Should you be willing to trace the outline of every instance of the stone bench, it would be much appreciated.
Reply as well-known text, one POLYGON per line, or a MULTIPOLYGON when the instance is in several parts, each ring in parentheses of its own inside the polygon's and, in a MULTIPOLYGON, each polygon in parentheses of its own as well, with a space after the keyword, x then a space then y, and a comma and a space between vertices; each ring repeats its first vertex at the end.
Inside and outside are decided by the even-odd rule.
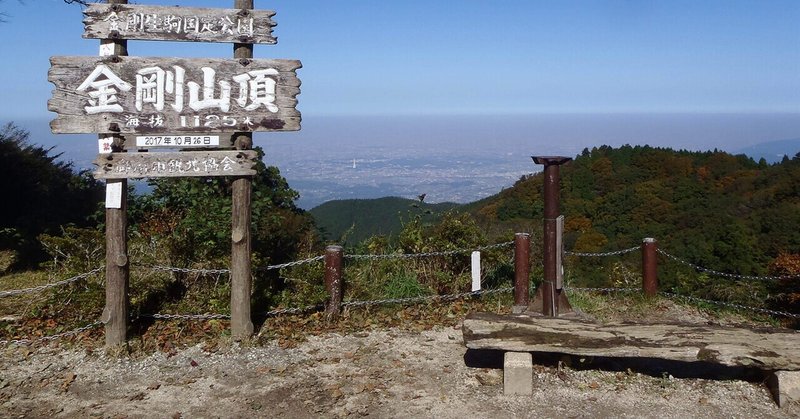
POLYGON ((800 397, 800 333, 792 330, 768 328, 745 328, 714 325, 614 323, 600 324, 580 319, 540 317, 522 314, 506 316, 483 313, 472 313, 465 319, 462 329, 467 348, 475 350, 497 350, 528 355, 507 355, 505 364, 509 378, 505 390, 508 394, 530 394, 528 387, 508 386, 512 383, 523 383, 525 375, 532 381, 531 352, 556 353, 588 357, 655 358, 672 361, 713 363, 731 367, 757 368, 771 374, 768 383, 779 406, 800 397))

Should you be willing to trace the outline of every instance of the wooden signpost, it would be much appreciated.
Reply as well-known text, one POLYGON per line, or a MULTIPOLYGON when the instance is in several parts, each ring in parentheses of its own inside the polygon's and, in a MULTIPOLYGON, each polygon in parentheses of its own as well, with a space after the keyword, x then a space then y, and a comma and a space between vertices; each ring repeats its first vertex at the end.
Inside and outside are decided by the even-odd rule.
POLYGON ((107 347, 126 342, 128 321, 128 279, 126 191, 128 178, 207 176, 232 176, 231 332, 235 339, 247 338, 253 331, 250 308, 252 283, 251 260, 251 180, 258 154, 251 150, 253 131, 291 131, 300 129, 301 116, 296 107, 300 84, 295 71, 301 67, 300 61, 253 59, 253 44, 274 44, 278 41, 272 34, 274 11, 253 9, 253 0, 234 0, 234 9, 196 8, 128 5, 126 0, 108 0, 108 4, 90 4, 84 12, 85 38, 101 39, 100 57, 52 57, 48 80, 56 86, 47 108, 58 115, 50 124, 53 133, 99 133, 99 153, 95 177, 107 181, 106 208, 106 307, 101 318, 105 325, 107 347), (225 42, 234 44, 233 59, 210 59, 127 57, 127 40, 225 42), (182 151, 146 153, 125 151, 163 149, 177 149, 182 151))

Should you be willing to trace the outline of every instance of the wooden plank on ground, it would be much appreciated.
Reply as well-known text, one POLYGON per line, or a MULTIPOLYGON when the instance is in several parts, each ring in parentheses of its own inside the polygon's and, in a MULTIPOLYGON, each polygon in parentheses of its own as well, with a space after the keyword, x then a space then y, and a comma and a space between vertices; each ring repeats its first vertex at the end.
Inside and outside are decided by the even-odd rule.
POLYGON ((141 5, 118 5, 90 3, 84 11, 84 38, 174 41, 276 44, 277 40, 272 34, 272 28, 276 25, 272 18, 276 12, 269 10, 254 10, 141 5))
POLYGON ((94 173, 95 178, 103 179, 151 178, 156 177, 195 177, 218 176, 251 176, 256 174, 255 167, 258 152, 250 150, 232 150, 230 151, 198 151, 143 153, 118 153, 100 154, 93 163, 98 167, 94 173))
POLYGON ((732 366, 757 367, 766 370, 800 370, 800 332, 783 329, 752 329, 711 325, 610 323, 600 324, 574 319, 520 316, 502 316, 485 313, 472 313, 464 321, 462 330, 466 346, 471 349, 488 349, 519 352, 547 352, 586 356, 656 358, 686 362, 702 361, 732 366))
POLYGON ((288 131, 299 130, 301 117, 296 108, 301 85, 295 71, 302 67, 298 60, 256 59, 200 59, 153 57, 87 57, 71 56, 67 57, 52 57, 48 80, 56 86, 47 108, 59 115, 50 123, 53 133, 95 133, 178 134, 267 131, 288 131))

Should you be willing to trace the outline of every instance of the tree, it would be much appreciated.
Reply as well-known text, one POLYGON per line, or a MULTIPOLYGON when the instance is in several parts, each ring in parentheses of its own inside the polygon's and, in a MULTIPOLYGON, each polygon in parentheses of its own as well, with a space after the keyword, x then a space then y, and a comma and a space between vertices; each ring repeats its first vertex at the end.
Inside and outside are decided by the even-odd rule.
MULTIPOLYGON (((143 209, 141 220, 132 220, 132 224, 143 235, 165 240, 172 263, 183 265, 199 261, 217 261, 230 255, 231 231, 231 197, 232 179, 217 177, 203 178, 157 178, 149 181, 153 189, 152 195, 143 197, 135 205, 143 209)), ((255 259, 262 263, 279 263, 287 260, 295 255, 301 241, 312 229, 311 218, 294 204, 299 194, 291 188, 276 167, 267 167, 261 160, 264 152, 256 146, 259 158, 256 168, 257 172, 252 184, 252 247, 255 259)))
POLYGON ((102 186, 86 171, 76 172, 70 163, 58 161, 60 154, 51 154, 52 148, 46 149, 29 143, 29 133, 10 123, 0 129, 0 189, 6 203, 0 207, 0 249, 10 249, 18 252, 18 265, 29 265, 40 261, 44 254, 36 238, 43 233, 54 234, 63 226, 69 224, 80 226, 90 226, 89 217, 95 212, 102 197, 102 186))

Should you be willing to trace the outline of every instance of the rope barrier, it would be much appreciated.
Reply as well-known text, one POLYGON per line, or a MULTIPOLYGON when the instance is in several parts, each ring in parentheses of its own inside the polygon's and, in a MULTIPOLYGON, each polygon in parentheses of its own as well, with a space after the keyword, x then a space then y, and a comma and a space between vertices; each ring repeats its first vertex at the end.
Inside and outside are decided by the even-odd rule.
POLYGON ((626 293, 635 292, 639 292, 643 291, 639 288, 616 288, 612 287, 604 288, 579 287, 565 287, 564 289, 568 291, 589 292, 607 292, 605 293, 613 292, 626 293))
POLYGON ((197 273, 203 275, 213 275, 226 274, 230 273, 230 269, 204 269, 182 268, 172 267, 160 265, 141 265, 141 266, 149 268, 154 271, 164 271, 178 273, 197 273))
POLYGON ((603 257, 621 255, 642 249, 640 245, 626 249, 620 250, 607 252, 597 253, 583 252, 565 251, 564 253, 569 256, 594 257, 603 257))
POLYGON ((98 267, 88 272, 60 281, 29 288, 13 290, 0 291, 0 297, 16 296, 17 295, 42 291, 46 289, 62 286, 75 282, 93 275, 103 270, 103 267, 98 267))
MULTIPOLYGON (((449 294, 357 301, 345 301, 341 303, 341 308, 401 304, 412 304, 433 301, 449 301, 476 296, 512 292, 514 287, 501 288, 449 294)), ((378 254, 344 255, 345 258, 356 260, 372 260, 405 259, 456 255, 501 248, 513 245, 514 241, 510 241, 468 249, 458 249, 443 251, 406 254, 378 254)), ((664 297, 684 300, 690 302, 711 304, 770 315, 800 319, 800 314, 747 306, 730 302, 718 301, 666 292, 659 292, 664 297)), ((734 279, 773 280, 800 278, 800 275, 766 276, 741 275, 722 272, 702 267, 677 257, 661 249, 656 251, 670 259, 701 272, 734 279)), ((88 272, 60 281, 24 289, 0 291, 0 297, 6 297, 41 291, 51 288, 67 285, 101 272, 104 267, 98 267, 88 272)), ((27 339, 0 340, 0 345, 26 345, 54 340, 84 332, 103 324, 98 321, 73 330, 53 335, 27 339)), ((228 320, 232 317, 228 314, 179 314, 157 313, 140 315, 141 317, 159 320, 228 320)), ((155 271, 161 271, 210 275, 230 274, 230 269, 204 269, 180 268, 161 265, 140 265, 155 271)), ((303 307, 274 309, 260 314, 267 316, 302 313, 321 310, 326 306, 320 303, 303 307)), ((626 288, 606 287, 602 288, 582 287, 565 287, 566 291, 575 292, 629 293, 642 291, 638 288, 626 288)), ((616 251, 594 253, 566 251, 565 255, 584 257, 598 257, 617 256, 640 250, 640 245, 616 251)), ((322 255, 285 263, 260 267, 255 270, 267 270, 280 269, 323 261, 326 256, 322 255)))
POLYGON ((666 257, 684 265, 692 268, 698 271, 707 273, 712 275, 725 277, 733 279, 771 280, 780 280, 800 278, 800 275, 769 276, 759 276, 743 275, 727 273, 714 270, 697 265, 677 257, 661 249, 655 250, 666 257))
POLYGON ((256 268, 256 270, 269 270, 280 269, 288 267, 298 266, 301 265, 320 261, 324 260, 324 254, 319 256, 313 257, 301 260, 280 264, 273 265, 269 265, 262 267, 256 268))
POLYGON ((78 334, 94 328, 103 324, 102 322, 98 321, 73 330, 54 335, 38 337, 33 339, 22 339, 0 340, 0 345, 29 345, 40 342, 50 341, 73 335, 77 335, 78 334))
POLYGON ((514 291, 513 287, 502 288, 486 290, 480 290, 468 292, 452 294, 436 295, 412 297, 363 301, 347 301, 342 303, 342 307, 358 307, 389 304, 405 304, 429 301, 449 301, 467 297, 508 292, 514 291))
POLYGON ((320 310, 325 307, 323 303, 316 304, 297 308, 289 308, 275 309, 270 311, 259 313, 263 315, 269 317, 286 314, 295 314, 304 313, 304 312, 320 310))
MULTIPOLYGON (((428 301, 449 301, 467 297, 513 292, 514 287, 505 287, 493 289, 450 294, 388 299, 356 301, 347 301, 342 303, 341 307, 362 307, 379 305, 406 304, 418 303, 428 301)), ((795 318, 800 318, 800 314, 754 307, 733 303, 712 300, 666 292, 658 293, 665 297, 729 307, 739 310, 744 310, 776 316, 795 318)), ((0 340, 0 345, 29 345, 39 342, 46 342, 81 333, 94 328, 104 323, 97 321, 85 326, 69 331, 53 335, 29 339, 0 340)), ((231 315, 223 314, 170 314, 158 313, 156 314, 144 314, 139 317, 150 318, 158 320, 229 320, 231 315)), ((565 291, 576 292, 617 292, 621 293, 640 292, 639 288, 589 287, 566 287, 565 291)), ((324 304, 316 304, 303 307, 276 309, 260 314, 268 316, 287 314, 295 314, 324 308, 324 304)))
POLYGON ((689 301, 699 302, 729 307, 741 310, 748 310, 761 313, 792 318, 800 318, 800 314, 796 314, 787 312, 753 307, 734 303, 705 299, 697 297, 687 296, 677 294, 668 292, 658 292, 662 295, 671 298, 683 299, 689 301))
MULTIPOLYGON (((496 244, 483 246, 472 249, 458 249, 446 251, 406 254, 357 255, 344 255, 345 259, 364 260, 405 259, 425 257, 444 256, 466 253, 470 253, 474 251, 484 251, 513 245, 514 241, 510 241, 496 244)), ((156 271, 164 271, 184 273, 195 273, 203 275, 208 274, 226 274, 230 273, 230 269, 204 269, 182 268, 159 265, 141 265, 156 271)), ((302 265, 317 262, 324 260, 324 255, 299 260, 280 264, 270 265, 254 268, 260 271, 280 269, 302 265)))
POLYGON ((209 320, 226 319, 230 319, 230 315, 222 314, 166 314, 159 313, 155 314, 144 314, 139 317, 158 319, 161 320, 209 320))
POLYGON ((405 259, 440 256, 448 256, 473 252, 474 251, 482 251, 505 247, 515 244, 513 241, 478 247, 473 249, 458 249, 446 251, 430 252, 406 254, 378 254, 356 255, 344 255, 344 258, 358 260, 374 260, 397 259, 405 259))
MULTIPOLYGON (((342 307, 360 307, 380 305, 401 304, 407 304, 428 301, 449 301, 472 296, 489 295, 514 291, 513 287, 502 288, 450 294, 388 299, 357 301, 346 301, 341 304, 342 307)), ((161 320, 199 320, 230 319, 230 315, 222 314, 147 314, 139 316, 161 320)), ((259 314, 271 316, 286 314, 296 314, 309 311, 319 310, 324 308, 324 304, 316 304, 303 307, 277 309, 259 314)))

